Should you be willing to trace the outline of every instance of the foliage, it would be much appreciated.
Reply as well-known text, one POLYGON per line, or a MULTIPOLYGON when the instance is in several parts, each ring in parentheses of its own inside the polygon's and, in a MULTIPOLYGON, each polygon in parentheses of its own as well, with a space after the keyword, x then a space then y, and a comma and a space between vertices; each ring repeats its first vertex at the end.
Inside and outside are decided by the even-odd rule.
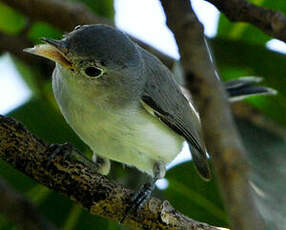
MULTIPOLYGON (((258 109, 266 116, 281 125, 286 125, 286 70, 285 66, 286 60, 285 55, 268 50, 265 45, 271 38, 252 26, 244 23, 231 23, 222 14, 219 21, 218 33, 216 37, 211 40, 211 44, 220 74, 224 80, 236 78, 242 76, 260 76, 264 78, 265 85, 277 89, 279 93, 276 97, 257 97, 246 100, 248 104, 258 109)), ((15 65, 25 81, 33 92, 33 96, 28 102, 9 114, 24 123, 27 128, 40 137, 52 143, 72 142, 80 151, 90 154, 89 150, 79 139, 65 122, 58 109, 53 98, 50 81, 43 77, 37 68, 32 68, 15 58, 15 65)), ((192 218, 219 226, 228 226, 228 219, 224 210, 217 183, 215 179, 208 183, 202 181, 195 173, 191 161, 172 168, 166 175, 170 186, 165 190, 156 193, 159 197, 168 199, 172 204, 176 208, 192 218)), ((35 202, 41 213, 62 230, 81 229, 101 229, 120 229, 121 227, 116 224, 98 217, 92 216, 68 199, 40 185, 18 172, 2 161, 0 161, 0 175, 14 188, 35 202)), ((277 138, 273 133, 249 124, 244 120, 239 120, 238 125, 249 153, 250 162, 255 166, 253 176, 258 184, 267 188, 267 182, 272 181, 278 182, 279 172, 275 171, 275 164, 271 165, 259 160, 258 153, 269 157, 269 162, 274 159, 271 155, 272 148, 266 148, 266 145, 261 145, 261 140, 269 146, 277 144, 276 155, 285 160, 282 156, 286 149, 285 140, 277 138), (260 167, 268 167, 267 178, 259 177, 260 167)), ((27 18, 1 3, 0 4, 0 30, 12 34, 20 33, 27 23, 27 18)), ((40 37, 60 37, 63 32, 44 22, 34 22, 28 33, 28 37, 33 42, 38 42, 40 37)), ((76 0, 84 3, 95 12, 104 17, 113 18, 113 0, 104 1, 76 0)), ((273 9, 277 9, 286 13, 286 5, 284 0, 252 0, 257 4, 273 9)), ((126 176, 130 170, 125 170, 117 164, 114 170, 121 180, 126 176)), ((0 216, 0 229, 14 229, 13 224, 0 216)), ((261 202, 261 207, 265 207, 265 203, 261 202)), ((279 211, 276 206, 273 210, 279 211)))

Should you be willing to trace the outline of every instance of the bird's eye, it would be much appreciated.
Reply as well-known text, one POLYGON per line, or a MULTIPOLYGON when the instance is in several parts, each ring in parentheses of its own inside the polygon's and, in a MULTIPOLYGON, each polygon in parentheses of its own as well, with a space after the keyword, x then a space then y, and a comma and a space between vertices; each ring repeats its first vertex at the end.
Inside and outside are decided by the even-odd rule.
POLYGON ((100 77, 104 73, 103 69, 97 67, 89 66, 91 67, 87 67, 85 70, 85 74, 90 77, 92 78, 96 78, 100 77))
POLYGON ((78 25, 73 29, 76 30, 80 29, 81 25, 78 25))

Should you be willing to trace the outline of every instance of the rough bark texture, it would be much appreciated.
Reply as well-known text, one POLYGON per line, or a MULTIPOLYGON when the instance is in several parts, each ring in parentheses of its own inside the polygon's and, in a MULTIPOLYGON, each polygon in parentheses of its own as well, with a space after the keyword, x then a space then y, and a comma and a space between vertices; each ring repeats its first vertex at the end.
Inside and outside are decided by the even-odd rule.
MULTIPOLYGON (((29 17, 32 20, 40 20, 45 21, 65 31, 71 31, 76 25, 102 23, 112 25, 112 22, 104 18, 97 16, 84 5, 79 3, 56 0, 0 0, 2 2, 18 10, 29 17)), ((258 27, 264 32, 281 40, 286 41, 286 18, 282 13, 262 8, 254 5, 243 0, 232 0, 228 1, 224 0, 206 0, 213 4, 227 16, 230 20, 248 22, 258 27)), ((138 44, 155 55, 165 64, 171 69, 175 60, 144 43, 138 40, 133 38, 138 44)), ((18 55, 22 49, 13 49, 13 53, 17 52, 18 55)), ((5 47, 1 41, 0 50, 5 47)), ((26 59, 32 61, 34 61, 31 57, 26 59)), ((19 44, 23 44, 21 41, 19 44)), ((9 42, 8 45, 12 43, 9 42)))
MULTIPOLYGON (((108 219, 118 222, 123 216, 131 198, 134 192, 110 180, 106 177, 96 173, 84 164, 77 160, 79 156, 73 155, 67 159, 63 158, 64 153, 57 155, 50 163, 48 159, 49 155, 48 144, 38 138, 25 129, 22 124, 10 118, 6 117, 0 115, 0 157, 4 160, 12 165, 17 169, 29 176, 38 182, 48 187, 69 197, 73 200, 79 203, 92 214, 101 216, 108 219)), ((137 214, 131 214, 123 224, 136 229, 157 229, 180 230, 184 229, 197 230, 215 230, 219 228, 202 223, 196 221, 186 217, 172 208, 168 201, 161 201, 155 198, 151 198, 149 202, 145 204, 141 211, 137 214)))
POLYGON ((171 0, 167 1, 161 0, 161 2, 167 17, 167 24, 174 34, 178 45, 181 56, 181 62, 184 69, 187 87, 192 94, 194 101, 197 105, 201 118, 205 141, 210 154, 218 176, 225 202, 231 221, 233 229, 238 230, 260 230, 264 229, 264 225, 258 214, 251 196, 248 180, 248 165, 245 158, 245 151, 241 143, 240 138, 235 128, 225 92, 217 77, 215 67, 211 60, 209 52, 203 33, 203 28, 193 11, 189 1, 185 0, 171 0))
MULTIPOLYGON (((70 2, 62 0, 0 0, 0 1, 12 7, 26 15, 32 20, 38 20, 47 22, 64 31, 69 32, 73 30, 75 26, 79 25, 90 24, 106 24, 113 25, 113 23, 107 19, 100 17, 96 15, 84 5, 79 3, 74 2, 70 2)), ((172 67, 174 60, 156 49, 137 39, 131 38, 141 46, 149 51, 155 55, 163 61, 168 67, 172 67)))
POLYGON ((235 22, 246 22, 251 24, 255 26, 265 33, 286 42, 286 17, 280 12, 267 9, 255 5, 244 0, 204 0, 211 3, 219 9, 230 21, 235 22))
MULTIPOLYGON (((215 76, 215 69, 209 59, 202 32, 203 28, 198 22, 187 1, 179 0, 161 1, 166 11, 169 26, 174 31, 182 57, 182 61, 187 79, 187 83, 192 92, 201 114, 204 132, 209 151, 212 155, 214 164, 218 173, 228 209, 235 229, 263 229, 263 225, 257 218, 249 192, 247 180, 248 168, 243 155, 244 150, 240 143, 239 138, 233 126, 229 108, 222 88, 215 76)), ((47 148, 47 144, 38 139, 28 132, 19 124, 4 117, 0 117, 0 157, 7 160, 17 168, 41 183, 66 195, 79 202, 93 214, 97 214, 118 221, 123 215, 132 192, 100 175, 95 174, 85 166, 77 162, 67 160, 63 161, 62 157, 58 156, 56 161, 47 167, 47 155, 43 154, 47 148)), ((44 20, 65 31, 71 31, 75 25, 97 23, 113 24, 109 21, 97 16, 86 7, 78 3, 56 0, 0 0, 2 2, 20 11, 33 20, 44 20)), ((206 0, 218 7, 230 20, 248 22, 256 26, 266 33, 285 41, 286 22, 285 17, 281 13, 265 9, 254 5, 243 0, 206 0)), ((130 216, 125 225, 143 229, 216 229, 213 227, 199 223, 182 216, 166 203, 153 198, 137 216, 130 216)), ((14 36, 0 34, 0 51, 7 50, 21 57, 20 51, 25 47, 29 46, 24 38, 19 40, 14 36)), ((174 60, 141 42, 136 41, 142 46, 158 56, 168 67, 172 66, 174 60)), ((25 55, 23 59, 30 60, 25 55)))

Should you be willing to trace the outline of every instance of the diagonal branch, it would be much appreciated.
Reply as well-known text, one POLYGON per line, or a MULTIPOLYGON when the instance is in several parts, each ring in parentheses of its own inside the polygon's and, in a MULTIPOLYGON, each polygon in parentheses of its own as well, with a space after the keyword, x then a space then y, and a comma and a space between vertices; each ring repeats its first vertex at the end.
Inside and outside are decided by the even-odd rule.
MULTIPOLYGON (((64 160, 63 155, 59 154, 53 161, 49 162, 48 144, 36 137, 24 128, 22 124, 12 119, 0 115, 0 157, 12 165, 17 169, 44 185, 71 198, 73 200, 79 203, 93 215, 99 215, 105 218, 118 222, 124 216, 133 192, 101 175, 94 172, 84 164, 79 162, 74 156, 64 160)), ((161 201, 155 198, 152 198, 142 209, 138 214, 131 214, 125 221, 124 225, 137 229, 156 229, 181 230, 185 229, 194 230, 218 230, 218 228, 202 223, 196 221, 184 216, 180 213, 172 208, 168 201, 161 201)))
MULTIPOLYGON (((97 16, 84 5, 79 3, 71 2, 60 0, 0 0, 2 2, 22 12, 32 19, 37 20, 42 20, 48 22, 53 25, 64 30, 69 31, 73 29, 75 25, 96 23, 113 24, 112 22, 104 18, 97 16)), ((213 4, 232 21, 236 21, 247 22, 257 27, 267 34, 286 42, 286 17, 280 12, 267 9, 255 5, 244 0, 204 0, 213 4)), ((147 50, 155 52, 155 54, 169 66, 169 57, 141 42, 137 40, 137 42, 147 50)))
POLYGON ((52 69, 52 65, 47 64, 47 62, 43 62, 41 58, 37 57, 36 58, 22 51, 24 50, 22 49, 33 46, 33 44, 27 39, 23 36, 19 35, 12 35, 1 32, 0 33, 0 54, 4 52, 8 52, 15 56, 16 56, 27 64, 34 66, 40 66, 45 70, 51 70, 49 71, 50 73, 52 69))
POLYGON ((96 15, 90 10, 85 5, 78 2, 73 2, 62 0, 8 0, 2 0, 0 1, 18 10, 26 15, 33 20, 45 21, 55 26, 64 30, 69 31, 73 29, 75 25, 87 24, 87 22, 97 23, 112 24, 108 19, 103 18, 96 15))
POLYGON ((258 6, 245 0, 204 0, 211 3, 219 9, 230 21, 237 22, 247 22, 257 27, 265 33, 269 35, 277 38, 285 42, 286 42, 286 17, 280 12, 267 9, 258 6))
POLYGON ((217 77, 215 67, 211 60, 208 48, 203 33, 203 28, 196 17, 188 0, 171 0, 167 1, 161 0, 167 19, 167 24, 174 34, 178 45, 181 56, 181 61, 185 74, 187 87, 191 91, 200 113, 205 140, 218 176, 227 209, 231 219, 233 229, 238 230, 260 230, 264 229, 264 225, 261 220, 255 207, 254 202, 251 196, 250 189, 248 182, 248 173, 249 169, 245 157, 245 151, 241 143, 240 138, 235 128, 225 93, 222 86, 217 77))
MULTIPOLYGON (((62 0, 0 0, 0 1, 17 10, 28 16, 31 20, 38 20, 47 22, 64 31, 71 31, 76 25, 91 24, 99 24, 97 23, 113 25, 113 24, 110 20, 100 17, 95 14, 84 5, 80 3, 73 2, 62 0)), ((155 55, 170 68, 173 64, 173 59, 154 48, 139 40, 131 36, 132 39, 136 42, 142 47, 155 55)))
POLYGON ((10 220, 16 224, 20 229, 27 230, 56 230, 47 220, 40 216, 38 212, 32 203, 27 199, 15 191, 11 188, 0 178, 0 213, 7 217, 10 220))

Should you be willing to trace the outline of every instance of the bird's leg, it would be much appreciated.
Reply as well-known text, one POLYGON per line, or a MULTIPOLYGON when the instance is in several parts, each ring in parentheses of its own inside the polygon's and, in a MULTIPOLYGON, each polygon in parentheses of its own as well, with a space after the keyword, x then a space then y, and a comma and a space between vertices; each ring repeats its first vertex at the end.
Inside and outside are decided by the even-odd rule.
POLYGON ((110 171, 110 160, 106 158, 99 156, 97 156, 94 152, 92 159, 92 160, 97 167, 97 172, 103 175, 108 175, 110 171))
POLYGON ((123 223, 124 221, 131 213, 136 212, 141 209, 144 204, 148 201, 155 187, 155 184, 157 180, 162 178, 165 174, 165 165, 158 162, 157 161, 154 165, 154 170, 153 168, 154 173, 154 177, 151 177, 149 181, 141 186, 141 188, 136 192, 131 200, 131 204, 127 210, 124 216, 120 221, 120 223, 123 223))
POLYGON ((66 143, 62 144, 51 144, 46 151, 46 152, 50 154, 48 158, 48 165, 50 165, 51 161, 59 154, 63 154, 63 158, 64 160, 68 158, 74 159, 78 161, 87 166, 95 172, 97 172, 99 168, 95 163, 82 154, 75 148, 69 143, 66 143))

